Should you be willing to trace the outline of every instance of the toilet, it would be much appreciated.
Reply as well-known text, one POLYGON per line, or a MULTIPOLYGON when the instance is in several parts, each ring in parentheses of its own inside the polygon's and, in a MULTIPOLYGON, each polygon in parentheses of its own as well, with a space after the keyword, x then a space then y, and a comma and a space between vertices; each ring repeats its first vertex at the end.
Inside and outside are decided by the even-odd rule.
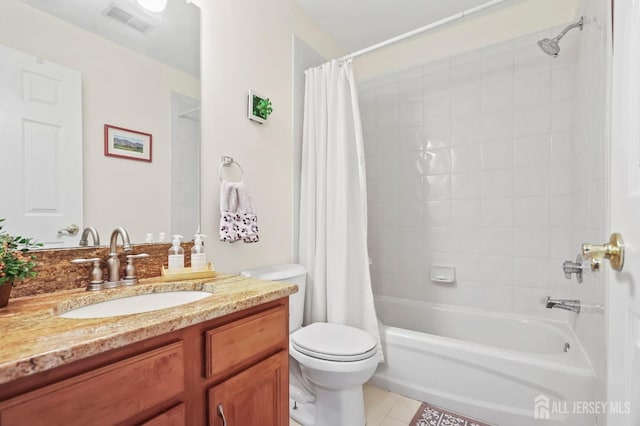
POLYGON ((295 264, 285 264, 240 272, 244 276, 265 280, 291 283, 298 285, 298 292, 289 297, 290 307, 289 325, 290 381, 290 417, 304 426, 365 426, 365 413, 362 386, 374 373, 378 363, 376 341, 366 332, 357 328, 339 324, 325 323, 315 323, 302 327, 306 284, 306 270, 303 266, 295 264))

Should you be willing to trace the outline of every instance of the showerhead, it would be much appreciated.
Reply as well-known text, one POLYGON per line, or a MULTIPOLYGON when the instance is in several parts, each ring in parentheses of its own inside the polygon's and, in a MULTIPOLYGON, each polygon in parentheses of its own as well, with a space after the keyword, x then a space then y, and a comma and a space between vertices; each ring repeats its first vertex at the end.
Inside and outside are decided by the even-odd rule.
POLYGON ((582 32, 584 21, 584 17, 581 17, 579 21, 575 23, 568 26, 562 30, 560 34, 552 39, 546 38, 542 39, 537 42, 538 46, 547 54, 555 58, 559 55, 560 49, 559 42, 564 35, 570 30, 577 27, 579 27, 582 32))
POLYGON ((559 45, 558 40, 554 39, 544 38, 537 42, 538 46, 547 54, 553 57, 557 57, 559 53, 560 49, 559 45))

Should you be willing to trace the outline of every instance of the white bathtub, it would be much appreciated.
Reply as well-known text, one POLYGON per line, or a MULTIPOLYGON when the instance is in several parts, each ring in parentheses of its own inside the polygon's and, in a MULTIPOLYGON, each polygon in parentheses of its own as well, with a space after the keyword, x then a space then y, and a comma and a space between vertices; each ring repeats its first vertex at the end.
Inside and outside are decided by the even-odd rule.
POLYGON ((593 416, 574 414, 574 401, 592 401, 595 381, 594 373, 581 347, 567 323, 528 318, 381 296, 375 296, 377 314, 381 322, 381 335, 385 358, 370 381, 373 385, 500 426, 557 425, 594 426, 596 420, 593 416), (537 396, 541 414, 546 404, 550 409, 549 420, 534 419, 534 401, 537 396), (548 402, 540 394, 550 398, 548 402), (570 349, 565 352, 566 343, 570 349))

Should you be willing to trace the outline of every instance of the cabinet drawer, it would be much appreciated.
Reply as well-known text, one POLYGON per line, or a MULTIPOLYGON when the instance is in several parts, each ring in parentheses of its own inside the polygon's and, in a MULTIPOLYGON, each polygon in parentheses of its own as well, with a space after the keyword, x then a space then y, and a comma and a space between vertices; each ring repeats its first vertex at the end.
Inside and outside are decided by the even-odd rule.
POLYGON ((182 426, 186 425, 185 414, 185 405, 186 404, 182 403, 151 419, 140 426, 182 426))
POLYGON ((12 399, 0 405, 0 422, 2 426, 23 425, 35 426, 42 425, 51 425, 54 418, 56 424, 73 425, 114 424, 125 421, 134 415, 177 396, 184 392, 184 352, 182 342, 180 341, 77 376, 12 399))
POLYGON ((229 373, 240 367, 247 366, 269 354, 288 347, 288 320, 286 306, 280 306, 211 330, 206 332, 206 370, 207 378, 229 373))

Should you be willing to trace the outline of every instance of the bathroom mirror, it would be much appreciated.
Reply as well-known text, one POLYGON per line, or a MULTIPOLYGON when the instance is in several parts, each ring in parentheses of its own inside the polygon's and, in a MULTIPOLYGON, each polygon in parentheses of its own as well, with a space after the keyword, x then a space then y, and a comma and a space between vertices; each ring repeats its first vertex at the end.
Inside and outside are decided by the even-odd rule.
MULTIPOLYGON (((3 206, 0 216, 7 219, 4 228, 8 232, 37 238, 46 243, 46 248, 77 246, 83 227, 92 226, 99 230, 101 245, 107 244, 111 231, 118 226, 126 227, 134 243, 145 242, 149 233, 152 241, 158 241, 162 232, 168 240, 171 233, 182 233, 188 240, 199 227, 199 189, 200 9, 188 0, 171 0, 163 12, 155 13, 144 10, 133 0, 2 0, 0 14, 12 17, 0 31, 0 45, 32 56, 35 63, 53 63, 80 73, 81 107, 81 160, 59 169, 60 182, 35 178, 31 170, 39 168, 25 160, 27 171, 14 173, 13 193, 0 194, 5 200, 16 200, 15 192, 30 185, 54 206, 69 194, 82 194, 80 219, 48 226, 46 239, 34 234, 40 232, 41 224, 25 224, 20 222, 26 217, 37 222, 49 213, 46 208, 30 214, 27 207, 17 206, 21 217, 14 219, 3 206), (104 156, 104 130, 106 124, 152 135, 152 161, 146 162, 104 156), (66 174, 78 176, 73 185, 60 185, 66 174), (75 223, 81 229, 76 235, 68 235, 66 228, 75 223)), ((52 160, 45 164, 61 163, 60 155, 48 147, 52 160)), ((65 134, 55 142, 66 143, 65 134)))

